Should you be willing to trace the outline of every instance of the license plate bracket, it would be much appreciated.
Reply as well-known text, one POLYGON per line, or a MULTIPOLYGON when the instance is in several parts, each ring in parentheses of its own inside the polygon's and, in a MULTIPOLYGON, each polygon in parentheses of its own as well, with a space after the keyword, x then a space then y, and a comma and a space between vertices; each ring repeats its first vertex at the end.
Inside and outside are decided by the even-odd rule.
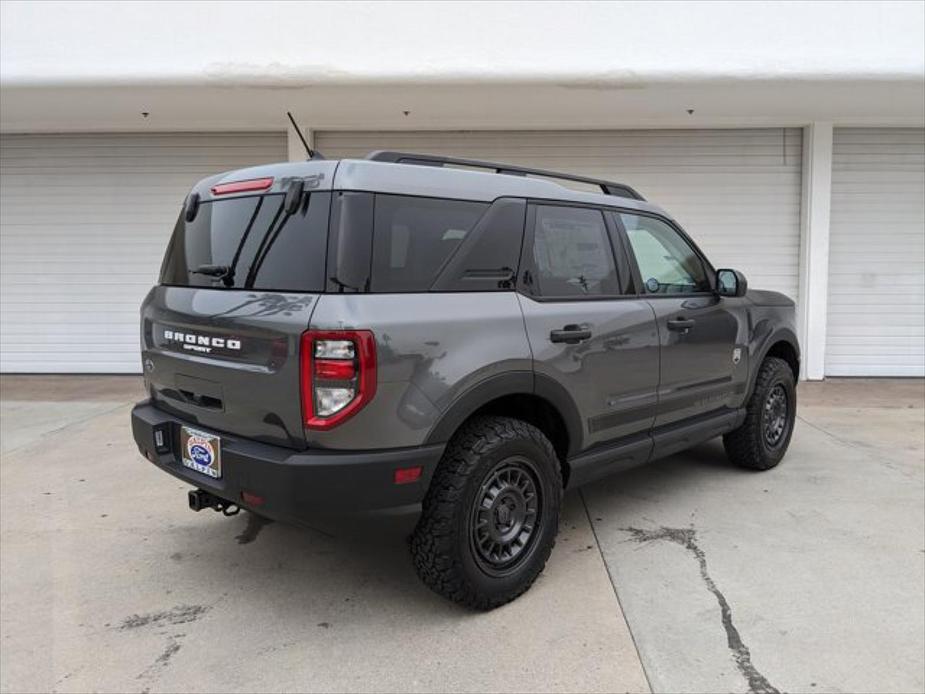
POLYGON ((182 425, 180 435, 181 461, 184 466, 214 479, 220 479, 222 475, 221 448, 221 441, 220 436, 182 425))

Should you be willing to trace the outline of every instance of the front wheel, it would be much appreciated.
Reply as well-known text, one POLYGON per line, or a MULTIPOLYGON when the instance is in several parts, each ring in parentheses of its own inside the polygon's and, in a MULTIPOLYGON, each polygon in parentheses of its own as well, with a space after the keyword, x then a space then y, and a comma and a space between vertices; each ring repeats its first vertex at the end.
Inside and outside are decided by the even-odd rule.
POLYGON ((553 547, 557 530, 562 491, 562 477, 557 457, 548 439, 536 427, 519 420, 503 417, 480 417, 466 424, 451 440, 438 467, 423 503, 423 513, 411 539, 412 558, 419 577, 434 591, 460 604, 479 609, 491 609, 513 600, 528 589, 543 569, 553 547))
POLYGON ((739 466, 757 470, 766 470, 776 466, 785 455, 793 432, 796 410, 796 391, 794 375, 788 362, 776 357, 767 357, 761 365, 753 392, 747 404, 747 416, 740 427, 724 436, 724 444, 728 457, 739 466))

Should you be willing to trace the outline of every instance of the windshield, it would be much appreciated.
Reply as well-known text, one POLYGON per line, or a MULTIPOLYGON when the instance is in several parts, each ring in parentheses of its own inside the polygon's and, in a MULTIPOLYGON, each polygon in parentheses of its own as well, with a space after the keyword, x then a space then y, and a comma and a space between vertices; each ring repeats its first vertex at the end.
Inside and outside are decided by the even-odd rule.
POLYGON ((160 282, 165 285, 227 289, 248 289, 278 291, 315 292, 323 291, 330 193, 304 195, 300 208, 293 214, 287 214, 283 208, 284 195, 249 196, 201 203, 194 219, 188 223, 181 209, 162 268, 160 282))

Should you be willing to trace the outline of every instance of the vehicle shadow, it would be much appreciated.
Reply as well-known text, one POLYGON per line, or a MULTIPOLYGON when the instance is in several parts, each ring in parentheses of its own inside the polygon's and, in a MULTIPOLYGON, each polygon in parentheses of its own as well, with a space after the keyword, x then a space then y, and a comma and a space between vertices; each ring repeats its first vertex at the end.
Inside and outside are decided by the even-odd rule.
MULTIPOLYGON (((175 554, 194 558, 184 570, 196 573, 195 583, 222 586, 221 594, 230 600, 237 593, 265 602, 267 608, 286 617, 316 615, 319 623, 330 623, 336 612, 338 620, 368 620, 370 612, 393 615, 415 615, 415 619, 441 620, 476 614, 440 598, 420 582, 413 568, 407 540, 413 526, 407 519, 397 520, 362 518, 317 519, 311 527, 299 527, 266 520, 246 512, 229 519, 203 513, 189 520, 171 543, 175 554)), ((726 458, 720 442, 710 442, 675 456, 628 470, 583 488, 584 493, 619 504, 619 497, 641 498, 683 495, 687 486, 702 484, 711 477, 750 474, 733 466, 726 458)), ((571 490, 566 496, 566 505, 581 522, 584 511, 579 493, 571 490)))
POLYGON ((262 604, 261 610, 276 614, 282 626, 291 620, 302 623, 308 618, 327 628, 336 623, 368 623, 371 614, 404 613, 438 621, 451 615, 455 618, 471 613, 439 597, 420 582, 414 571, 408 546, 408 522, 391 523, 369 519, 319 519, 314 527, 295 526, 268 520, 245 511, 229 519, 217 514, 199 513, 175 531, 170 546, 172 558, 183 563, 194 584, 215 586, 223 602, 241 599, 253 610, 255 601, 262 604))

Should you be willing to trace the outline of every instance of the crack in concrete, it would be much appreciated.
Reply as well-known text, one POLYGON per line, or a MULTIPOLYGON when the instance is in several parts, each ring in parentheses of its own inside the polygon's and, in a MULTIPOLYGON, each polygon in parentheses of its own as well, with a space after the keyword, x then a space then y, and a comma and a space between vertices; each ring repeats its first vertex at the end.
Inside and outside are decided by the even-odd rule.
POLYGON ((169 610, 141 615, 134 614, 124 619, 118 630, 135 629, 141 627, 149 626, 178 625, 193 622, 200 618, 211 607, 200 605, 179 605, 169 610))
MULTIPOLYGON (((135 678, 139 680, 154 680, 160 672, 167 668, 172 657, 182 648, 179 639, 185 636, 185 634, 177 634, 173 636, 168 636, 164 651, 159 655, 152 664, 135 678)), ((141 690, 143 694, 148 694, 150 691, 150 685, 141 690)))
MULTIPOLYGON (((134 614, 124 619, 117 629, 121 631, 143 628, 151 628, 160 629, 164 627, 191 623, 196 621, 203 615, 210 610, 212 606, 198 605, 178 605, 168 610, 143 614, 134 614)), ((185 637, 186 633, 176 633, 168 636, 163 650, 147 668, 137 675, 136 679, 150 683, 155 681, 164 670, 168 668, 171 660, 182 647, 181 640, 185 637)), ((150 685, 142 689, 142 694, 147 694, 150 690, 150 685)), ((159 631, 158 634, 164 635, 164 631, 159 631)))
POLYGON ((168 637, 168 641, 164 651, 159 655, 155 661, 156 665, 166 666, 171 658, 180 650, 181 645, 177 639, 185 635, 183 634, 178 634, 172 637, 168 637))
POLYGON ((722 622, 727 638, 727 643, 737 668, 747 681, 750 694, 781 694, 753 665, 749 649, 743 642, 741 636, 733 623, 731 607, 725 597, 709 574, 705 552, 697 545, 695 528, 670 528, 662 526, 654 530, 648 530, 630 527, 620 529, 631 534, 631 540, 641 544, 663 540, 677 544, 691 552, 698 562, 701 577, 708 589, 715 597, 720 607, 722 622))

